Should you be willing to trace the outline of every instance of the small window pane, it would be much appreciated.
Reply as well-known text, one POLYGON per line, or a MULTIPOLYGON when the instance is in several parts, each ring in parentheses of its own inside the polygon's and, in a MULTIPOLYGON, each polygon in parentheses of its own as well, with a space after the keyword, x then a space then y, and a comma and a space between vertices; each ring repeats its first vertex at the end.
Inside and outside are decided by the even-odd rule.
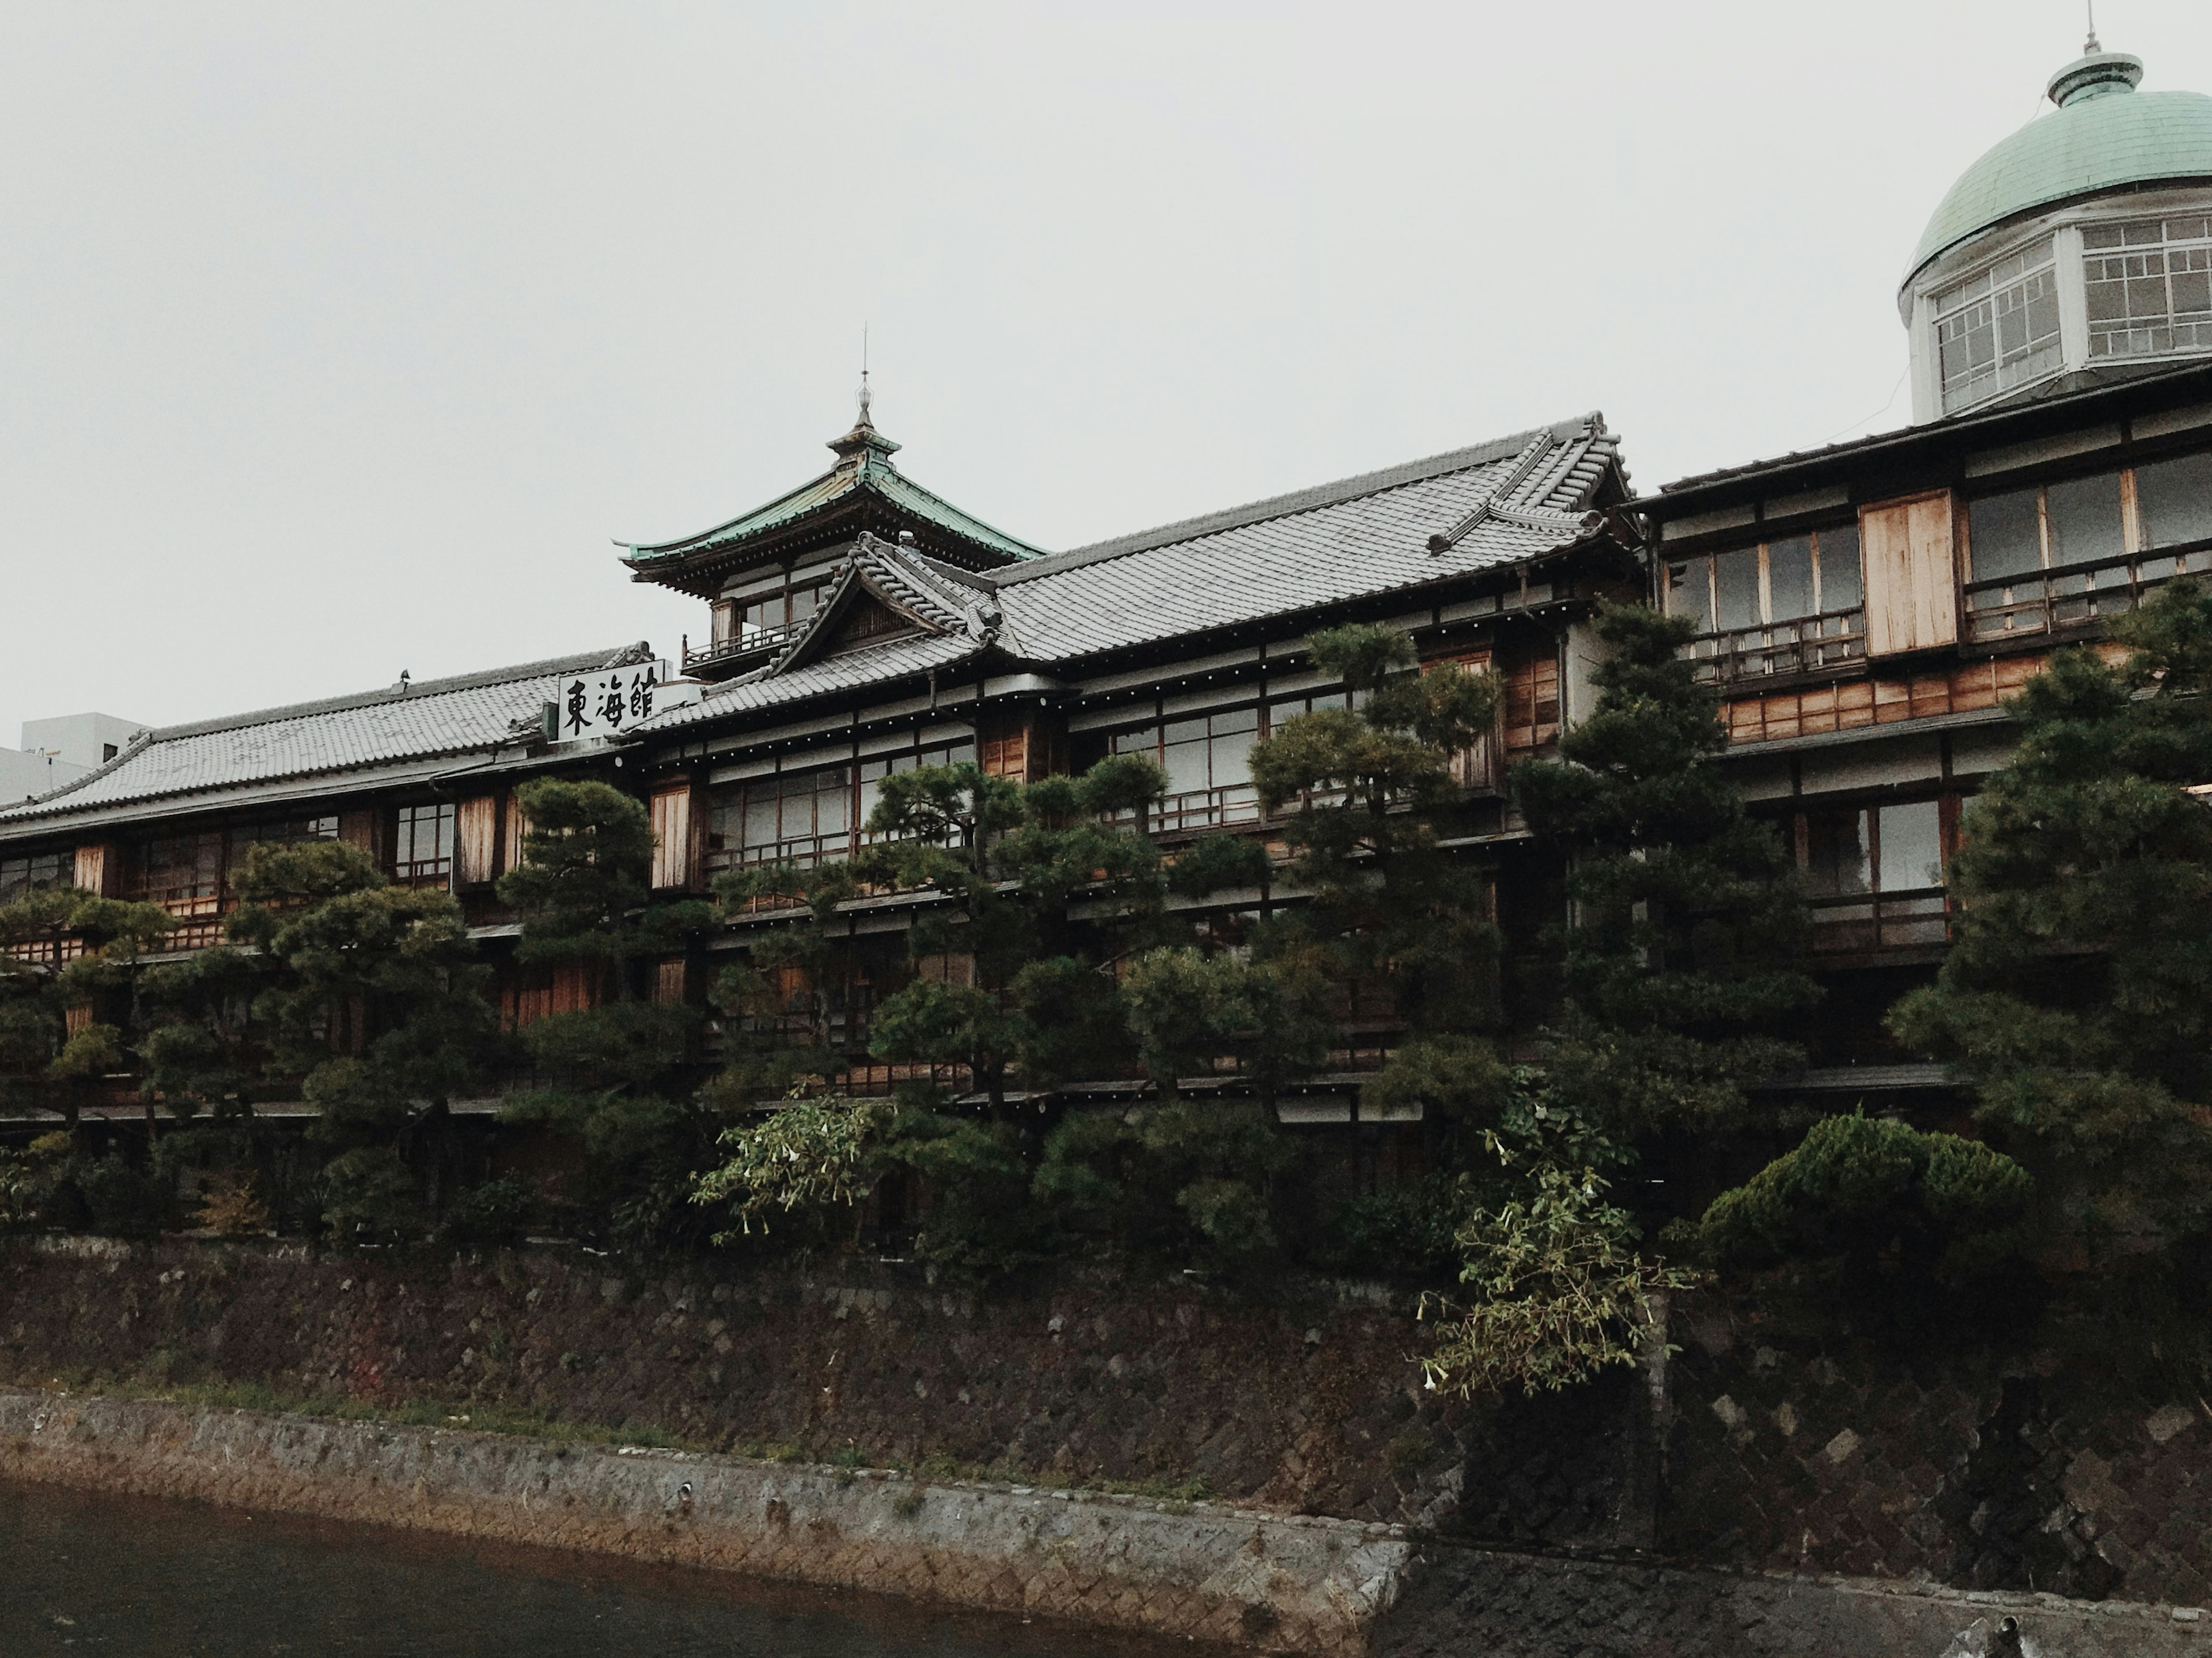
POLYGON ((2146 547, 2166 547, 2212 537, 2212 451, 2138 466, 2136 474, 2138 509, 2146 547))
POLYGON ((1811 814, 1808 819, 1808 853, 1806 875, 1808 889, 1814 896, 1844 896, 1868 892, 1872 872, 1869 853, 1868 812, 1861 811, 1811 814))
POLYGON ((2050 485, 2045 495, 2052 566, 2076 564, 2119 555, 2124 551, 2119 475, 2110 474, 2050 485))
POLYGON ((1771 544, 1768 548, 1768 574, 1771 621, 1781 622, 1814 614, 1811 537, 1806 537, 1771 544))
POLYGON ((1968 537, 1972 577, 1976 581, 2017 576, 2038 568, 2041 563, 2037 490, 2031 489, 1977 500, 1970 505, 1968 537))
POLYGON ((1723 631, 1756 627, 1759 621, 1756 547, 1717 554, 1714 559, 1718 630, 1723 631))
POLYGON ((1819 531, 1817 537, 1820 573, 1820 608, 1826 612, 1856 608, 1863 602, 1859 532, 1856 524, 1819 531))
POLYGON ((1714 631, 1711 616, 1710 559, 1700 558, 1669 564, 1665 609, 1669 615, 1690 618, 1701 634, 1714 631))
POLYGON ((1246 730, 1217 736, 1211 740, 1211 783, 1217 788, 1250 782, 1249 755, 1256 739, 1256 732, 1246 730))
POLYGON ((1206 745, 1202 740, 1169 744, 1164 751, 1163 762, 1167 774, 1169 793, 1181 793, 1208 787, 1208 774, 1206 745))
POLYGON ((1880 887, 1886 893, 1942 885, 1942 859, 1938 802, 1925 801, 1883 806, 1880 810, 1880 887))
POLYGON ((1211 732, 1216 736, 1257 731, 1258 708, 1253 708, 1210 716, 1211 732))
POLYGON ((1206 720, 1201 717, 1194 720, 1186 720, 1170 722, 1165 727, 1164 740, 1170 745, 1202 739, 1206 732, 1206 720))
POLYGON ((1113 751, 1116 754, 1154 754, 1158 746, 1157 727, 1147 726, 1115 733, 1113 737, 1113 751))

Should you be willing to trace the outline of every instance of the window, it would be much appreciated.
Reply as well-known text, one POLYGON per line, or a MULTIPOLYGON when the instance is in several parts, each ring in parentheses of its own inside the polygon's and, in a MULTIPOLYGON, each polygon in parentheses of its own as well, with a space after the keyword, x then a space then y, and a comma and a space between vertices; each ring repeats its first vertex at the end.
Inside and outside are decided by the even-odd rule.
POLYGON ((720 851, 725 866, 779 861, 814 862, 828 852, 840 857, 849 853, 853 820, 853 770, 841 766, 768 777, 738 786, 717 798, 709 852, 720 851))
POLYGON ((63 872, 64 855, 60 852, 0 858, 0 903, 14 902, 32 892, 52 889, 65 884, 63 872))
POLYGON ((2084 228, 2085 282, 2092 359, 2212 350, 2212 222, 2201 216, 2084 228))
POLYGON ((1936 296, 1936 323, 1943 409, 1949 413, 2057 371, 2061 365, 2060 330, 2052 238, 2048 237, 1936 296))
POLYGON ((1969 506, 1967 542, 1972 578, 1976 582, 2123 556, 2126 552, 2123 474, 2112 471, 1979 499, 1969 506))
POLYGON ((2212 451, 2141 465, 2135 469, 2135 484, 2141 540, 2144 550, 2168 547, 2212 538, 2212 451))
POLYGON ((217 914, 220 909, 223 867, 223 835, 218 830, 152 839, 143 846, 139 860, 137 896, 181 916, 217 914))
POLYGON ((403 808, 398 811, 394 843, 393 877, 398 884, 411 885, 442 885, 450 884, 455 841, 456 805, 449 802, 403 808))
POLYGON ((1784 539, 1673 562, 1668 566, 1665 606, 1669 614, 1691 617, 1704 633, 1747 630, 1856 609, 1863 601, 1859 539, 1856 525, 1848 524, 1784 539))
POLYGON ((1856 659, 1863 655, 1864 623, 1860 540, 1856 525, 1846 525, 1669 563, 1666 568, 1664 605, 1668 614, 1689 617, 1705 638, 1692 647, 1692 658, 1711 665, 1700 677, 1713 678, 1798 671, 1856 659))
POLYGON ((730 622, 720 625, 726 629, 732 628, 740 643, 767 642, 789 628, 807 621, 814 615, 826 592, 827 582, 819 580, 792 585, 767 592, 739 596, 726 601, 730 622))
MULTIPOLYGON (((1159 811, 1157 826, 1165 831, 1257 819, 1260 814, 1249 764, 1251 751, 1261 735, 1261 710, 1256 706, 1232 711, 1202 714, 1151 724, 1115 733, 1111 743, 1115 754, 1140 754, 1157 760, 1167 774, 1166 799, 1159 811)), ((1278 720, 1287 720, 1309 710, 1316 698, 1289 699, 1276 704, 1278 720)), ((1341 694, 1317 700, 1324 706, 1344 701, 1341 694)))
POLYGON ((803 866, 849 857, 874 808, 884 777, 894 773, 975 761, 975 743, 962 739, 866 760, 797 769, 717 788, 712 796, 708 835, 708 868, 719 871, 759 864, 789 862, 803 866))
POLYGON ((1832 950, 1922 945, 1944 942, 1948 930, 1943 865, 1947 841, 1945 802, 1929 799, 1806 812, 1796 820, 1797 860, 1813 910, 1816 950, 1832 950))

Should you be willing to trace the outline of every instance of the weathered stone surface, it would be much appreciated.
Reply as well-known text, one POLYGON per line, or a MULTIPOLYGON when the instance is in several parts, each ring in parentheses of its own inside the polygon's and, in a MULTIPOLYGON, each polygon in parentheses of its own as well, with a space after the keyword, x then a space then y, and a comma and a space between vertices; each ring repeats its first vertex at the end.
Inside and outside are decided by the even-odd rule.
POLYGON ((0 1391, 0 1477, 302 1514, 636 1558, 1231 1644, 1268 1653, 1364 1654, 1373 1622, 1398 1592, 1409 1546, 1399 1528, 1252 1512, 1210 1503, 1174 1504, 647 1449, 551 1445, 520 1438, 100 1398, 0 1391))
POLYGON ((2119 1602, 2087 1603, 2031 1594, 1926 1591, 1899 1585, 1793 1576, 1739 1576, 1443 1548, 1429 1543, 1410 1564, 1408 1586, 1388 1615, 1376 1645, 1380 1658, 1994 1658, 2014 1652, 2033 1658, 2204 1658, 2212 1652, 2212 1622, 2185 1610, 2119 1602))

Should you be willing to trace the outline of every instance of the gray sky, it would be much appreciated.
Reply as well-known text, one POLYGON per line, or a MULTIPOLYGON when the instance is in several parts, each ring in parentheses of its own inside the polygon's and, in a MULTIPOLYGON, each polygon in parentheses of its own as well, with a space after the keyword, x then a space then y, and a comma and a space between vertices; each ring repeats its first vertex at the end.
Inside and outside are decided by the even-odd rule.
MULTIPOLYGON (((1640 487, 1905 420, 1895 285, 1928 213, 1972 159, 2035 113, 2045 78, 2080 48, 2078 0, 1758 4, 1109 5, 245 4, 0 1, 0 742, 24 719, 96 708, 158 724, 647 638, 670 653, 704 607, 628 583, 608 542, 692 533, 814 476, 851 416, 862 322, 871 325, 878 418, 911 475, 1011 533, 1058 549, 1601 408, 1640 487)), ((2105 0, 2103 40, 2148 60, 2147 86, 2212 91, 2212 10, 2200 0, 2105 0)))

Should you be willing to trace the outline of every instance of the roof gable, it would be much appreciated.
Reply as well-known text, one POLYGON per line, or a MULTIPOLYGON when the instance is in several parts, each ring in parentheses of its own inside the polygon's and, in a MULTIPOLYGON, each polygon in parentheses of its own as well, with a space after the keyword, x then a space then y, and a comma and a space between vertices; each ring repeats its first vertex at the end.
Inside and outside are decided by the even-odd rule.
POLYGON ((994 641, 1001 622, 1000 609, 987 590, 974 583, 986 579, 955 580, 949 568, 924 558, 910 547, 896 546, 864 531, 856 540, 820 610, 806 628, 793 638, 763 673, 776 677, 830 655, 876 644, 906 633, 966 638, 980 647, 994 641))
POLYGON ((829 446, 840 458, 830 471, 754 510, 698 534, 661 544, 617 544, 635 579, 670 582, 723 568, 795 540, 834 539, 859 529, 915 530, 948 559, 990 567, 1043 556, 1042 550, 1005 533, 924 488, 899 471, 890 459, 901 446, 878 432, 865 419, 829 446))

